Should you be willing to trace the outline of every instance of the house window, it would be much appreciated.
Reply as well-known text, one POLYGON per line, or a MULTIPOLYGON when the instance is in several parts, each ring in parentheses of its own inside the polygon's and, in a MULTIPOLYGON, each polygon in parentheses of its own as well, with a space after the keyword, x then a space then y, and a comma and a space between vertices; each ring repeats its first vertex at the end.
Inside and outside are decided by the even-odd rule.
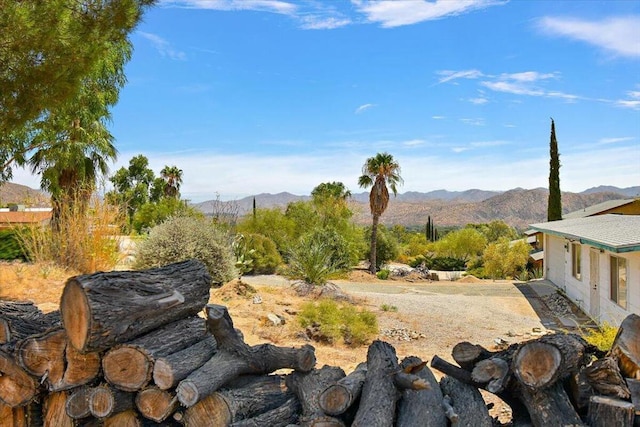
POLYGON ((581 280, 581 245, 576 243, 572 243, 571 248, 572 246, 572 274, 576 279, 581 280))
POLYGON ((611 283, 610 296, 611 300, 615 302, 623 308, 627 309, 627 262, 625 258, 611 256, 610 283, 611 283))

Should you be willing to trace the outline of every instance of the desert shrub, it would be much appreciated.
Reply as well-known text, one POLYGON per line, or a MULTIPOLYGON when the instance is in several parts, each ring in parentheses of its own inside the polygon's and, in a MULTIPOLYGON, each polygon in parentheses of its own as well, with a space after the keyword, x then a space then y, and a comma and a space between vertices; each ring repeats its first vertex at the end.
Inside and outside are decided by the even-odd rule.
POLYGON ((388 279, 390 274, 390 270, 386 269, 380 269, 376 274, 377 278, 382 280, 386 280, 388 279))
POLYGON ((273 274, 276 272, 276 268, 282 263, 282 259, 273 240, 265 236, 258 234, 249 234, 245 236, 246 247, 249 252, 245 255, 251 262, 251 269, 247 272, 250 274, 273 274))
MULTIPOLYGON (((377 232, 376 255, 376 269, 379 270, 381 266, 397 258, 399 254, 399 246, 393 234, 386 229, 383 225, 379 225, 377 232)), ((365 234, 367 242, 371 240, 371 229, 369 228, 365 234)), ((368 246, 366 250, 365 256, 368 260, 370 257, 370 246, 368 246)))
POLYGON ((301 237, 297 244, 289 251, 288 262, 287 276, 293 279, 301 279, 308 283, 315 285, 321 285, 325 283, 330 275, 336 271, 335 267, 332 263, 332 252, 330 246, 321 240, 314 239, 312 234, 301 237))
POLYGON ((609 351, 611 348, 618 331, 618 328, 606 322, 605 322, 596 329, 585 329, 581 330, 582 337, 589 343, 595 346, 602 351, 609 351))
POLYGON ((311 328, 315 330, 316 339, 330 343, 337 343, 341 338, 346 345, 356 346, 366 344, 378 333, 377 319, 374 313, 364 309, 360 310, 351 305, 338 303, 332 300, 327 299, 316 302, 309 302, 302 306, 298 316, 298 321, 303 328, 311 328))
POLYGON ((465 261, 462 259, 452 257, 448 257, 439 257, 427 258, 426 263, 427 267, 431 270, 446 271, 460 271, 465 270, 465 261))
POLYGON ((81 273, 89 273, 114 269, 119 259, 118 242, 116 236, 124 223, 124 219, 118 207, 107 203, 99 197, 94 197, 87 203, 83 201, 62 206, 57 224, 57 229, 47 226, 34 225, 22 228, 18 231, 19 240, 30 260, 36 263, 47 263, 51 262, 61 267, 68 268, 81 273))
POLYGON ((497 241, 489 244, 485 249, 482 257, 483 259, 485 272, 492 278, 497 279, 514 277, 526 268, 527 261, 529 257, 530 246, 524 240, 520 240, 514 243, 503 237, 497 241))
POLYGON ((382 311, 387 312, 398 312, 398 307, 393 305, 388 305, 390 304, 383 303, 380 308, 382 311))
POLYGON ((18 259, 22 260, 26 260, 27 256, 20 243, 18 232, 16 230, 9 229, 5 230, 0 230, 0 260, 14 260, 18 259))
POLYGON ((237 272, 234 267, 234 258, 229 237, 226 233, 205 219, 193 217, 174 217, 151 229, 148 237, 138 245, 134 267, 140 269, 160 266, 190 259, 196 259, 202 261, 206 266, 211 276, 212 284, 218 286, 236 277, 237 272))
POLYGON ((132 226, 135 232, 142 234, 171 217, 180 216, 189 216, 204 217, 203 213, 195 208, 186 205, 184 201, 174 198, 164 198, 156 202, 148 202, 139 207, 133 216, 132 222, 132 226))

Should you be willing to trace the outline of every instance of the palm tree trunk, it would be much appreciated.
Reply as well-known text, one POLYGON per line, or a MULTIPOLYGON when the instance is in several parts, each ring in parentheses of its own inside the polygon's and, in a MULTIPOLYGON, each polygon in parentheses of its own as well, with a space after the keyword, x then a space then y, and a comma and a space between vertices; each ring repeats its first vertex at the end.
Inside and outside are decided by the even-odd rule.
POLYGON ((370 270, 371 274, 376 274, 377 269, 376 266, 377 237, 377 230, 379 219, 379 215, 373 214, 373 221, 371 233, 370 252, 370 270))

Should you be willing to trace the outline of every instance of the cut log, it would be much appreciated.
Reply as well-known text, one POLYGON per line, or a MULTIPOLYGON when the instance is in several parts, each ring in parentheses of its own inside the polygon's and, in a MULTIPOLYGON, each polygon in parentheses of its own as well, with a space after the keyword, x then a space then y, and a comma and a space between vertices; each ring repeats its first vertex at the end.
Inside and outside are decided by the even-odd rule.
POLYGON ((266 426, 273 427, 285 427, 295 425, 298 421, 299 414, 302 409, 299 401, 297 397, 293 396, 282 405, 276 408, 254 417, 236 422, 230 425, 233 427, 262 427, 266 426))
POLYGON ((116 389, 116 388, 104 384, 94 388, 89 399, 89 408, 92 415, 98 418, 103 418, 110 417, 121 412, 134 408, 134 400, 135 394, 116 389))
POLYGON ((23 406, 29 403, 36 395, 38 388, 36 380, 17 364, 13 357, 0 349, 0 402, 12 407, 23 406))
POLYGON ((460 427, 464 426, 469 427, 492 427, 493 423, 486 406, 485 402, 477 388, 449 376, 445 376, 440 381, 440 387, 443 395, 450 397, 447 401, 453 410, 449 412, 456 415, 456 426, 460 427))
POLYGON ((158 423, 162 422, 172 415, 178 407, 178 400, 174 393, 154 387, 150 387, 138 392, 135 399, 136 406, 141 415, 146 418, 154 421, 158 423))
POLYGON ((65 411, 69 417, 75 420, 79 420, 90 417, 92 415, 90 409, 89 402, 91 395, 93 392, 93 387, 83 386, 74 390, 67 398, 65 406, 65 411))
MULTIPOLYGON (((105 419, 103 425, 105 427, 143 427, 142 423, 137 414, 134 410, 130 409, 116 414, 105 419)), ((203 424, 204 427, 207 424, 203 424)))
POLYGON ((42 411, 41 405, 37 402, 33 402, 26 406, 11 408, 11 407, 0 402, 0 426, 5 427, 39 427, 43 426, 42 411))
POLYGON ((611 349, 611 355, 617 359, 620 367, 620 371, 624 377, 640 380, 640 317, 636 314, 630 314, 624 319, 619 328, 611 349))
POLYGON ((461 342, 455 345, 452 350, 452 356, 456 363, 462 368, 471 372, 473 368, 479 361, 493 357, 494 353, 479 345, 470 343, 465 341, 466 342, 461 342))
POLYGON ((345 377, 345 373, 341 368, 325 365, 320 369, 316 369, 308 373, 295 372, 287 377, 286 384, 298 398, 302 407, 302 413, 298 422, 304 426, 341 427, 345 425, 341 420, 325 414, 319 404, 319 396, 328 386, 345 377))
POLYGON ((364 362, 359 364, 353 372, 343 378, 339 379, 336 383, 329 386, 320 394, 318 403, 323 412, 329 415, 336 416, 342 414, 354 404, 360 396, 365 379, 367 370, 367 366, 364 362))
POLYGON ((526 342, 520 345, 513 356, 512 369, 515 375, 522 384, 532 388, 542 388, 551 386, 558 381, 576 373, 591 360, 591 346, 580 336, 573 334, 551 334, 543 336, 536 340, 526 342))
MULTIPOLYGON (((403 390, 397 408, 398 413, 396 423, 397 427, 447 426, 447 420, 442 404, 443 400, 443 396, 437 380, 429 368, 424 366, 415 374, 429 384, 429 389, 417 390, 403 390)), ((401 362, 400 366, 404 371, 412 367, 421 365, 422 361, 416 357, 407 357, 401 362)))
POLYGON ((242 374, 267 374, 282 368, 289 368, 304 372, 310 371, 315 364, 315 351, 312 346, 306 345, 299 349, 279 347, 268 344, 252 346, 247 345, 236 332, 226 307, 217 305, 207 305, 207 323, 209 331, 213 334, 218 344, 218 351, 202 366, 179 383, 176 390, 180 403, 186 407, 192 406, 205 397, 209 395, 231 380, 242 374))
POLYGON ((434 355, 430 363, 431 367, 459 381, 477 388, 483 388, 485 384, 477 382, 473 380, 471 372, 461 368, 445 360, 436 355, 434 355))
POLYGON ((208 301, 211 282, 210 276, 204 264, 199 261, 191 260, 152 269, 139 271, 116 271, 77 276, 67 280, 61 299, 60 307, 63 324, 72 345, 81 352, 104 350, 118 343, 124 343, 161 326, 183 318, 196 315, 208 301))
POLYGON ((584 368, 586 378, 591 387, 597 392, 602 395, 614 397, 627 400, 630 398, 630 392, 625 382, 620 373, 618 362, 613 357, 605 357, 595 361, 590 365, 584 368))
POLYGON ((74 427, 75 424, 73 419, 67 414, 65 408, 68 395, 66 391, 60 391, 47 394, 44 400, 42 407, 44 426, 67 427, 74 427))
POLYGON ((41 379, 49 391, 57 391, 70 389, 88 383, 97 377, 100 367, 100 354, 96 352, 81 353, 69 345, 65 331, 61 329, 51 329, 46 332, 29 337, 19 342, 16 347, 17 361, 27 372, 41 379))
POLYGON ((396 410, 396 403, 400 395, 395 383, 395 376, 400 370, 395 350, 392 345, 376 339, 369 347, 367 355, 367 373, 358 410, 352 426, 357 427, 380 426, 392 425, 396 410))
POLYGON ((215 354, 217 347, 214 336, 209 335, 197 343, 183 350, 156 359, 153 370, 153 382, 161 389, 166 390, 174 387, 182 380, 194 371, 199 368, 215 354))
POLYGON ((635 407, 636 415, 638 417, 638 421, 640 421, 640 380, 638 380, 627 378, 626 382, 630 391, 630 399, 632 403, 633 403, 635 407))
POLYGON ((586 415, 590 399, 595 393, 588 381, 585 372, 585 367, 576 374, 569 378, 568 386, 569 385, 568 391, 571 402, 581 416, 586 415))
POLYGON ((18 341, 32 335, 41 333, 60 324, 60 319, 59 314, 45 315, 33 302, 19 301, 0 301, 0 344, 18 341))
POLYGON ((510 369, 507 361, 499 357, 493 357, 479 361, 472 369, 471 376, 474 381, 480 383, 486 383, 485 389, 493 393, 499 393, 505 390, 509 379, 510 369))
POLYGON ((151 379, 155 359, 185 349, 203 338, 206 333, 206 327, 205 320, 198 316, 193 316, 170 323, 126 343, 118 345, 107 351, 102 360, 102 366, 105 379, 111 384, 122 390, 129 391, 138 391, 147 385, 151 379))
POLYGON ((603 396, 593 396, 590 400, 588 418, 590 427, 609 427, 613 426, 620 427, 633 427, 635 412, 633 403, 609 397, 603 396))
POLYGON ((524 386, 520 387, 520 394, 519 399, 526 407, 534 427, 553 427, 576 426, 582 426, 583 424, 579 416, 570 401, 560 381, 552 385, 543 389, 535 389, 524 386))

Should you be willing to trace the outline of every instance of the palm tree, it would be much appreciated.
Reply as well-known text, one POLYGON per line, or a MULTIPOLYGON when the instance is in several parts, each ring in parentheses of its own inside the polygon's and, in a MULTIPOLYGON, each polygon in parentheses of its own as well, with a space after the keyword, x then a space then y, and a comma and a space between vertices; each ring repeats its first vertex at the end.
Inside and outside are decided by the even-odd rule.
POLYGON ((180 186, 182 182, 182 177, 183 171, 176 166, 165 166, 160 173, 161 177, 165 180, 165 196, 171 198, 179 198, 179 192, 180 186))
POLYGON ((376 258, 377 228, 380 216, 384 213, 388 205, 389 199, 389 192, 387 188, 387 183, 395 196, 397 193, 397 186, 402 184, 403 180, 400 174, 400 165, 394 159, 392 155, 385 152, 376 154, 376 156, 367 159, 362 169, 362 176, 359 177, 358 183, 361 188, 365 188, 372 187, 369 198, 371 211, 373 219, 371 236, 370 251, 370 273, 376 274, 376 258))

